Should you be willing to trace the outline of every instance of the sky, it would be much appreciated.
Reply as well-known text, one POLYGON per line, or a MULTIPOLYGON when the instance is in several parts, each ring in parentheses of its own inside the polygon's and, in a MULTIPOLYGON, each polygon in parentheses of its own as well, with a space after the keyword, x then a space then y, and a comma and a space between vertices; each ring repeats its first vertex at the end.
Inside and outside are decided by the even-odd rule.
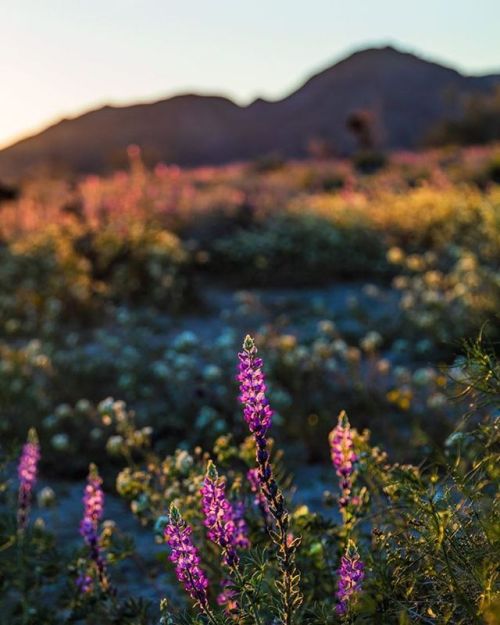
POLYGON ((124 104, 158 99, 179 93, 193 92, 223 94, 244 105, 258 96, 277 100, 300 85, 306 78, 355 50, 369 46, 390 44, 457 68, 466 73, 500 72, 500 2, 496 0, 306 0, 4 0, 0 0, 0 148, 55 122, 106 104, 124 104))

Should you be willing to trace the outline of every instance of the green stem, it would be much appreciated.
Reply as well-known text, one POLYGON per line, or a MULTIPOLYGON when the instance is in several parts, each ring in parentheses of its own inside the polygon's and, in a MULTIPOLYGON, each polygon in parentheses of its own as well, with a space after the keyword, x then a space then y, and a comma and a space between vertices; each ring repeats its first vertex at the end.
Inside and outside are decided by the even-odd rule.
MULTIPOLYGON (((218 625, 217 621, 211 611, 208 605, 207 599, 204 604, 198 598, 197 603, 201 611, 207 618, 212 625, 218 625)), ((190 582, 193 588, 195 587, 195 584, 190 573, 188 573, 190 582)), ((206 594, 205 597, 206 600, 206 594)))
MULTIPOLYGON (((235 576, 242 589, 242 597, 247 595, 247 591, 243 589, 245 588, 245 583, 238 568, 236 566, 232 568, 232 572, 235 576)), ((253 601, 249 597, 249 603, 250 609, 254 618, 255 625, 263 625, 259 615, 256 607, 253 601)))
POLYGON ((22 604, 22 617, 21 623, 24 625, 28 622, 27 610, 28 606, 27 587, 27 582, 24 563, 25 539, 24 529, 18 529, 17 534, 18 538, 17 561, 21 584, 22 604))
MULTIPOLYGON (((448 554, 444 544, 444 537, 440 541, 440 549, 443 555, 446 567, 450 576, 452 583, 464 606, 471 617, 474 623, 481 623, 478 619, 475 611, 471 606, 466 595, 462 590, 453 570, 448 554)), ((440 525, 437 512, 433 503, 432 495, 429 501, 436 529, 440 534, 440 525)))
POLYGON ((266 496, 270 504, 269 509, 276 522, 279 533, 279 540, 274 542, 279 547, 281 564, 281 568, 284 591, 283 601, 284 607, 284 625, 292 625, 293 621, 292 586, 291 577, 296 571, 294 555, 288 544, 288 513, 284 511, 283 500, 283 495, 278 491, 273 477, 271 477, 264 490, 266 496), (272 493, 276 490, 275 494, 272 493))

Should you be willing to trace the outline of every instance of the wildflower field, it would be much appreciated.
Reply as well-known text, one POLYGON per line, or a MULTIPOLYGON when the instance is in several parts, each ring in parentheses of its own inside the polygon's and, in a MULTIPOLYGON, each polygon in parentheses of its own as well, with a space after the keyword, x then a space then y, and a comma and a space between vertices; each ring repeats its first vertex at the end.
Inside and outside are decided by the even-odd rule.
POLYGON ((149 625, 451 624, 500 624, 500 519, 498 514, 500 377, 500 146, 393 154, 374 165, 360 160, 260 161, 189 170, 165 165, 147 168, 137 147, 129 148, 129 169, 104 177, 31 179, 0 204, 0 625, 149 625))

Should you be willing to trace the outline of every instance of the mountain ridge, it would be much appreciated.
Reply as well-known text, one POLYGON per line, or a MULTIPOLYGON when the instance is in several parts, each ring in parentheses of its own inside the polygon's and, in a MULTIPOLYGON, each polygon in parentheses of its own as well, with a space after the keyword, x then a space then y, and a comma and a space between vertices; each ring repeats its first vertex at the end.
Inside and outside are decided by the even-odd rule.
POLYGON ((316 72, 295 90, 278 100, 257 99, 243 106, 220 94, 201 95, 194 93, 178 94, 168 98, 125 105, 105 105, 59 121, 39 132, 0 150, 0 179, 18 178, 44 167, 86 173, 100 173, 123 165, 126 148, 131 143, 141 145, 149 162, 163 161, 192 166, 250 159, 271 153, 279 153, 286 157, 302 157, 307 155, 310 143, 319 140, 338 153, 349 153, 356 145, 346 126, 346 118, 355 111, 368 110, 375 116, 380 147, 391 149, 409 149, 418 147, 424 137, 437 123, 459 116, 467 98, 474 94, 488 92, 500 84, 500 74, 464 75, 457 70, 389 46, 384 46, 356 51, 336 63, 316 72))

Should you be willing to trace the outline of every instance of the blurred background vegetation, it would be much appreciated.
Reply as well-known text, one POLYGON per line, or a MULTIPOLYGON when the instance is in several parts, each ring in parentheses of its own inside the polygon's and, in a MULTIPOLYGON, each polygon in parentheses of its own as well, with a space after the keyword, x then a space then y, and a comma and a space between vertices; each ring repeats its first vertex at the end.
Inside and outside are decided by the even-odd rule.
POLYGON ((78 180, 33 179, 0 203, 0 426, 4 440, 21 441, 29 425, 37 427, 45 447, 44 462, 57 472, 70 451, 72 462, 64 465, 64 475, 81 475, 91 456, 103 459, 108 433, 98 417, 97 404, 108 396, 126 400, 144 427, 153 425, 161 447, 170 450, 179 444, 208 443, 221 433, 242 431, 234 384, 235 358, 243 334, 253 331, 266 354, 272 401, 283 436, 305 462, 325 460, 324 438, 338 409, 346 408, 359 425, 374 428, 374 436, 397 454, 413 456, 405 441, 420 447, 445 439, 464 406, 447 398, 454 393, 449 371, 459 371, 461 341, 482 331, 490 341, 497 342, 500 293, 500 189, 497 176, 500 148, 494 146, 434 149, 419 153, 395 153, 373 168, 360 167, 360 152, 354 158, 264 162, 188 169, 162 165, 147 169, 137 148, 129 149, 129 168, 105 177, 91 176, 78 180))

